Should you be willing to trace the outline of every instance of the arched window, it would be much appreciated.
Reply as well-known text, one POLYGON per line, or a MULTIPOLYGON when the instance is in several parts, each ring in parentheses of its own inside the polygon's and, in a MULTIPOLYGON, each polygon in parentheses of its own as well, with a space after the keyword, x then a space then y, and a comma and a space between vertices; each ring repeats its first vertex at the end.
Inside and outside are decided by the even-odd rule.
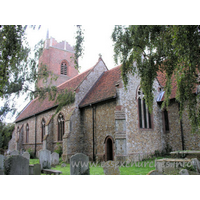
POLYGON ((139 88, 137 93, 138 105, 139 120, 139 124, 140 128, 152 128, 151 121, 151 116, 148 110, 148 108, 145 102, 144 95, 144 94, 141 89, 142 88, 139 88))
POLYGON ((64 62, 62 62, 61 67, 61 74, 66 75, 67 75, 67 64, 64 62))
POLYGON ((26 143, 29 143, 29 125, 27 123, 26 128, 26 143))
POLYGON ((64 133, 64 118, 62 114, 60 113, 58 116, 58 141, 62 141, 64 133))
POLYGON ((40 141, 43 141, 45 134, 45 120, 43 118, 41 124, 42 136, 42 140, 40 141))

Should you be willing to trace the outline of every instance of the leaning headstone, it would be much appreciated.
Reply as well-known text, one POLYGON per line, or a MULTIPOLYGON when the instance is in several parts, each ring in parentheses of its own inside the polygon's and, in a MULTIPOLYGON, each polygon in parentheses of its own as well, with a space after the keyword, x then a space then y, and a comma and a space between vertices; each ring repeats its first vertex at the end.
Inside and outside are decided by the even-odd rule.
POLYGON ((51 155, 51 165, 58 165, 59 163, 59 154, 55 152, 54 151, 51 155))
POLYGON ((90 175, 89 164, 89 157, 82 153, 78 153, 76 154, 72 156, 71 155, 70 162, 70 175, 90 175))
POLYGON ((41 165, 39 164, 31 164, 33 165, 29 165, 29 175, 41 175, 41 165))
POLYGON ((118 162, 112 161, 108 161, 106 162, 105 163, 103 167, 104 173, 106 175, 120 175, 119 167, 118 166, 118 162))
POLYGON ((28 159, 29 160, 30 160, 30 156, 29 152, 25 152, 21 155, 24 157, 28 159))
POLYGON ((4 173, 6 175, 29 175, 29 160, 23 157, 24 156, 17 155, 13 155, 15 156, 11 156, 6 159, 5 158, 4 173))
POLYGON ((13 155, 19 155, 19 151, 18 150, 14 150, 10 152, 11 157, 13 155))
POLYGON ((191 158, 191 164, 197 173, 200 173, 200 163, 197 158, 193 158, 192 160, 191 158))
POLYGON ((183 169, 181 170, 180 170, 179 174, 182 175, 189 175, 189 173, 187 169, 183 169))
POLYGON ((41 171, 43 169, 50 169, 51 167, 51 152, 48 150, 40 150, 39 153, 39 159, 41 167, 41 171))
POLYGON ((146 175, 164 175, 162 173, 156 170, 153 170, 151 171, 146 175))
POLYGON ((0 155, 0 170, 3 170, 4 168, 4 156, 2 155, 0 155))
POLYGON ((64 162, 63 164, 62 162, 61 167, 66 167, 67 166, 64 162))

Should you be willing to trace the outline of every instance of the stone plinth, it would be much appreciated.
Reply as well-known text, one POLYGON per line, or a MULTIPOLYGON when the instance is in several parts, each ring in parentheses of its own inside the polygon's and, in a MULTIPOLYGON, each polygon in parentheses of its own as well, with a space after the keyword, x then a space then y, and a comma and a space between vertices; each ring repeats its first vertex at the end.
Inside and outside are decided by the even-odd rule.
POLYGON ((178 174, 181 168, 184 168, 186 166, 191 166, 191 160, 189 159, 171 159, 163 158, 165 159, 156 160, 156 170, 161 173, 164 174, 178 174))
POLYGON ((193 158, 197 158, 200 162, 200 151, 176 151, 174 152, 170 152, 171 155, 176 158, 184 158, 185 157, 190 159, 193 158))

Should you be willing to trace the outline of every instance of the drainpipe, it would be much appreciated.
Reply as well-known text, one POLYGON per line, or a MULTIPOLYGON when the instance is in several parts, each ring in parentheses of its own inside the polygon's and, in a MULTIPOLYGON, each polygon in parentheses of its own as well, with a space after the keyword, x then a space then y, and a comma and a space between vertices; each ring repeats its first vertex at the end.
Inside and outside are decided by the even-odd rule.
MULTIPOLYGON (((182 119, 180 119, 180 124, 181 134, 182 146, 182 150, 185 150, 184 140, 183 127, 182 123, 182 119)), ((178 103, 178 106, 180 112, 180 103, 178 103)), ((180 113, 179 116, 180 118, 180 113)))
POLYGON ((94 118, 95 112, 95 106, 92 106, 92 117, 93 131, 93 159, 94 163, 96 159, 95 158, 95 143, 94 145, 95 141, 94 135, 95 133, 95 129, 94 131, 95 125, 94 126, 95 122, 95 116, 94 118))
POLYGON ((35 153, 35 159, 36 157, 36 142, 37 136, 36 138, 37 134, 37 116, 35 114, 35 151, 34 155, 35 153))

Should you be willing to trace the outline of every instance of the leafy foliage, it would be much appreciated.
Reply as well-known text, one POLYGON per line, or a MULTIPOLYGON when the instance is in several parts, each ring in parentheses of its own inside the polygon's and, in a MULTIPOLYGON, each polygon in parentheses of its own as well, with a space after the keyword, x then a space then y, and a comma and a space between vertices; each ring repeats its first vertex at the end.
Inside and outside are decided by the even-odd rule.
MULTIPOLYGON (((43 79, 45 82, 50 75, 51 80, 58 78, 51 72, 47 70, 47 66, 42 64, 38 68, 38 61, 40 56, 43 51, 44 42, 42 40, 37 44, 36 44, 33 53, 27 43, 25 31, 27 28, 27 26, 20 26, 22 25, 15 26, 5 25, 1 25, 0 28, 0 97, 4 105, 0 109, 0 121, 3 121, 8 113, 15 114, 16 110, 15 103, 16 105, 16 98, 22 95, 26 95, 26 99, 29 98, 34 99, 32 98, 38 97, 43 100, 48 92, 50 99, 55 98, 56 91, 55 87, 50 87, 48 84, 47 87, 41 88, 36 87, 38 79, 43 79), (35 83, 35 88, 33 87, 35 83)), ((37 27, 33 25, 30 28, 35 29, 37 27)), ((41 27, 39 25, 38 29, 41 27)))
POLYGON ((0 122, 0 148, 4 149, 8 149, 8 143, 10 140, 12 136, 12 133, 14 129, 14 124, 7 124, 0 122))
POLYGON ((122 63, 122 78, 126 87, 128 83, 128 74, 137 74, 141 79, 141 86, 145 96, 150 112, 152 111, 153 99, 153 83, 157 76, 158 71, 166 74, 166 84, 164 88, 165 94, 165 100, 162 105, 162 107, 168 106, 169 102, 169 98, 171 94, 172 76, 175 77, 177 84, 177 90, 176 99, 180 104, 180 117, 182 117, 184 107, 187 103, 190 118, 193 130, 191 131, 195 132, 200 124, 199 94, 195 95, 194 92, 198 83, 197 79, 200 65, 199 64, 200 26, 160 26, 144 26, 115 26, 112 36, 112 39, 114 43, 114 51, 115 53, 114 58, 116 63, 122 63))
POLYGON ((55 116, 63 107, 72 103, 74 103, 75 99, 75 93, 70 90, 64 89, 66 90, 59 92, 61 93, 58 93, 55 103, 55 104, 59 103, 59 104, 54 115, 55 116))
POLYGON ((78 58, 83 56, 84 52, 84 44, 83 46, 84 38, 84 32, 81 27, 81 25, 77 25, 77 30, 75 40, 76 38, 75 53, 75 60, 74 58, 75 64, 75 68, 78 69, 81 67, 78 64, 78 58))

